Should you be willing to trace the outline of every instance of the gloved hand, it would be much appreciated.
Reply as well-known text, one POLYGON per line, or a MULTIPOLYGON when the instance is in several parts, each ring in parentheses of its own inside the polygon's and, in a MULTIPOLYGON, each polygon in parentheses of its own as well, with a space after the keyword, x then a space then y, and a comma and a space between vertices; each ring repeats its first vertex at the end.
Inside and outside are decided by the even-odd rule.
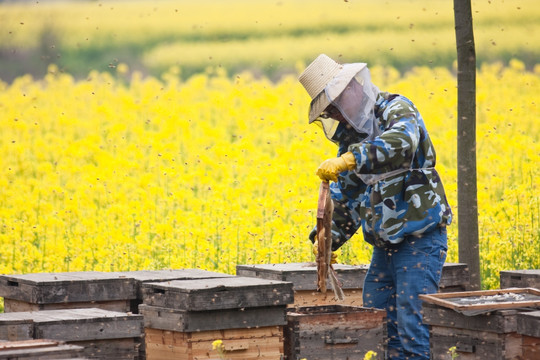
MULTIPOLYGON (((312 251, 315 256, 316 258, 318 254, 318 242, 316 239, 312 246, 312 251)), ((331 264, 336 264, 337 262, 337 254, 334 252, 332 252, 331 259, 331 264)))
POLYGON ((337 174, 347 170, 353 170, 356 166, 356 160, 352 152, 347 152, 339 157, 333 158, 326 160, 321 164, 317 170, 316 174, 324 181, 329 181, 331 180, 335 182, 337 181, 337 174))

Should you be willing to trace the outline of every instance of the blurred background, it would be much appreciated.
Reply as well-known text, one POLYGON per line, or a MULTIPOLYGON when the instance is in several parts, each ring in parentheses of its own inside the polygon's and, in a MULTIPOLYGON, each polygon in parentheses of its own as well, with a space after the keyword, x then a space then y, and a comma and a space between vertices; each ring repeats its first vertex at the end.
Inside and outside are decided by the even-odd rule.
MULTIPOLYGON (((363 61, 373 65, 389 65, 403 72, 415 66, 452 67, 456 58, 453 4, 451 0, 397 0, 377 1, 355 0, 289 0, 109 1, 105 0, 83 1, 20 0, 16 1, 0 1, 0 79, 8 83, 25 73, 42 78, 50 64, 56 64, 59 70, 84 79, 91 70, 116 72, 118 64, 127 64, 126 71, 138 71, 146 75, 159 76, 172 68, 184 78, 212 67, 221 67, 232 73, 248 70, 276 79, 287 73, 295 73, 300 63, 308 63, 322 51, 345 62, 363 61)), ((477 0, 472 2, 478 63, 501 61, 507 63, 513 58, 519 59, 531 70, 540 56, 540 8, 534 0, 499 1, 477 0)))

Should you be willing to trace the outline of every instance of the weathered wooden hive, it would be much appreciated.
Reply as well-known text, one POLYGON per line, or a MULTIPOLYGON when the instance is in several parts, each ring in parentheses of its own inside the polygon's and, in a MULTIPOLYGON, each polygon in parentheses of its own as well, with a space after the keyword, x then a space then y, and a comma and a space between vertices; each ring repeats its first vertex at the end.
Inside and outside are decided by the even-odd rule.
MULTIPOLYGON (((331 287, 331 283, 327 282, 329 289, 326 294, 317 292, 317 269, 315 263, 289 263, 283 264, 237 265, 235 273, 239 276, 244 276, 291 282, 293 283, 294 295, 295 300, 291 307, 299 307, 336 304, 354 306, 362 306, 363 302, 362 297, 363 284, 368 268, 368 264, 354 265, 333 264, 338 279, 341 283, 346 298, 342 301, 337 301, 331 287)), ((465 264, 449 263, 444 265, 440 283, 441 291, 465 291, 469 283, 469 273, 465 264)))
POLYGON ((522 335, 522 343, 523 359, 540 359, 540 311, 535 311, 531 312, 524 312, 517 315, 517 330, 518 334, 522 335))
MULTIPOLYGON (((330 282, 327 282, 328 290, 326 294, 317 292, 317 268, 315 263, 288 263, 284 264, 237 265, 236 272, 237 276, 242 276, 273 280, 290 282, 293 284, 294 296, 294 303, 289 307, 300 307, 337 304, 330 282)), ((367 265, 360 265, 356 266, 339 264, 334 264, 333 266, 342 285, 342 288, 345 294, 345 300, 338 303, 342 305, 362 306, 362 293, 363 283, 368 267, 367 265)))
POLYGON ((459 355, 459 359, 473 360, 494 359, 503 360, 530 359, 523 356, 523 337, 518 331, 518 316, 528 309, 532 310, 540 306, 540 290, 529 288, 525 289, 512 289, 443 293, 420 296, 423 301, 424 322, 430 326, 430 342, 432 358, 436 360, 449 358, 449 349, 455 346, 455 353, 459 355))
POLYGON ((213 341, 221 340, 226 359, 239 359, 246 360, 263 358, 280 360, 283 356, 283 328, 286 323, 286 313, 287 305, 293 302, 292 284, 286 282, 235 276, 233 277, 192 280, 179 280, 157 283, 146 283, 142 285, 143 303, 140 307, 140 313, 144 315, 146 340, 146 355, 148 360, 183 359, 187 360, 218 359, 218 354, 213 347, 213 341))
POLYGON ((284 347, 285 351, 285 359, 290 360, 306 359, 313 360, 335 360, 364 359, 366 352, 374 351, 381 356, 384 354, 386 335, 386 312, 378 309, 337 305, 323 305, 323 306, 292 308, 287 312, 287 325, 285 329, 284 347))
POLYGON ((130 311, 131 301, 136 299, 137 295, 135 279, 125 277, 112 273, 90 271, 90 272, 38 273, 15 275, 0 275, 0 297, 4 298, 4 312, 48 310, 71 308, 99 308, 107 310, 126 312, 130 311))
POLYGON ((514 270, 500 271, 500 289, 513 288, 515 287, 520 288, 526 288, 530 287, 540 289, 540 269, 529 269, 525 270, 514 270))
POLYGON ((141 344, 143 333, 143 316, 94 308, 83 308, 81 309, 70 309, 44 310, 32 312, 14 312, 0 314, 0 339, 10 341, 16 341, 36 339, 43 339, 64 341, 68 344, 82 346, 84 357, 92 359, 127 359, 132 360, 139 359, 139 348, 141 344))
POLYGON ((214 278, 232 277, 233 275, 203 270, 201 269, 167 269, 163 270, 149 270, 131 271, 111 273, 111 274, 120 278, 133 279, 136 290, 136 297, 131 300, 130 309, 132 313, 138 313, 138 308, 141 303, 142 305, 143 297, 142 286, 144 283, 157 282, 166 282, 174 280, 190 280, 214 278))

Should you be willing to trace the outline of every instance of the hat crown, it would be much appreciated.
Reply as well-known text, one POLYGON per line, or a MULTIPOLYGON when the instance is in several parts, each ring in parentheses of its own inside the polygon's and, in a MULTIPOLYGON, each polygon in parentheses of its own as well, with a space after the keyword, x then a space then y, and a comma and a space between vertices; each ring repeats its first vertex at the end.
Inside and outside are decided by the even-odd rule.
POLYGON ((324 54, 321 54, 307 67, 299 77, 299 81, 304 87, 312 99, 313 99, 323 91, 328 83, 339 73, 343 66, 324 54))

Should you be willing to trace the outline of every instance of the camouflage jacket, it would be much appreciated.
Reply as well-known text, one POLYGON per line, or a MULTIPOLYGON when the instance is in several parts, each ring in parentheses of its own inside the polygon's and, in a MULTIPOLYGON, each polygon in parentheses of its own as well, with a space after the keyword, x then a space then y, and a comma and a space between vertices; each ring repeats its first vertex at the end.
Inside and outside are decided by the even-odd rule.
MULTIPOLYGON (((358 164, 354 171, 348 171, 340 174, 337 182, 331 184, 331 192, 334 205, 332 234, 334 251, 342 245, 361 227, 366 241, 375 246, 400 243, 407 235, 418 235, 452 223, 452 213, 440 177, 434 168, 436 163, 436 153, 420 114, 412 102, 401 95, 380 93, 375 106, 375 114, 382 134, 372 140, 363 142, 340 141, 338 156, 347 151, 352 151, 358 164), (384 177, 371 185, 367 185, 357 174, 382 174, 392 172, 393 176, 384 177)), ((309 234, 313 241, 315 233, 309 234)))

